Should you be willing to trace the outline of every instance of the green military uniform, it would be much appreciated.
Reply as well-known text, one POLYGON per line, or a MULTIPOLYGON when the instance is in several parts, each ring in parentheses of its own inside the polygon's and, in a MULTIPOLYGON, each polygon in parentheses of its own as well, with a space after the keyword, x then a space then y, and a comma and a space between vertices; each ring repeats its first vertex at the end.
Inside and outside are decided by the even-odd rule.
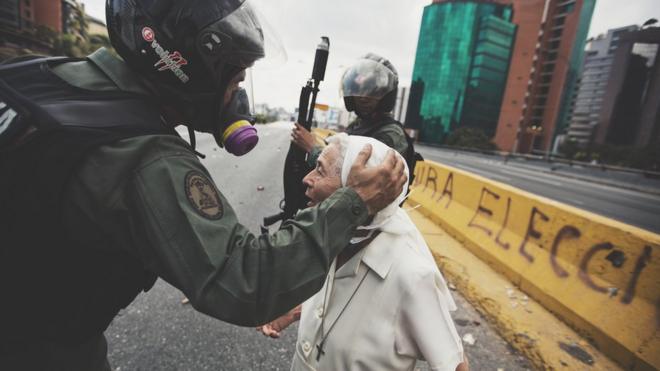
MULTIPOLYGON (((315 293, 322 285, 332 260, 349 241, 351 232, 368 219, 366 206, 353 189, 342 188, 316 207, 300 211, 295 220, 284 222, 279 231, 271 235, 254 235, 240 224, 235 213, 187 142, 173 135, 144 135, 121 140, 98 148, 91 153, 70 180, 64 203, 64 224, 70 228, 69 234, 82 245, 101 250, 120 250, 132 257, 147 269, 183 291, 197 310, 224 321, 245 326, 262 324, 280 315, 315 293)), ((104 50, 100 50, 81 62, 72 62, 59 65, 52 71, 71 85, 90 90, 117 90, 146 93, 148 88, 142 86, 125 64, 104 50)), ((54 353, 73 369, 95 369, 107 367, 105 340, 100 332, 89 344, 77 345, 50 344, 54 353)), ((235 178, 239 174, 226 174, 235 178)))
POLYGON ((387 114, 386 115, 374 121, 369 121, 358 118, 346 129, 346 133, 350 135, 358 135, 369 136, 382 142, 395 150, 404 156, 408 147, 408 143, 401 123, 393 119, 391 115, 387 114))
MULTIPOLYGON (((359 118, 347 127, 345 132, 350 135, 358 135, 371 137, 380 141, 397 151, 405 158, 408 148, 408 144, 402 124, 394 119, 388 113, 375 121, 367 121, 359 118)), ((316 145, 308 155, 307 160, 309 166, 315 167, 318 158, 324 147, 316 145)))

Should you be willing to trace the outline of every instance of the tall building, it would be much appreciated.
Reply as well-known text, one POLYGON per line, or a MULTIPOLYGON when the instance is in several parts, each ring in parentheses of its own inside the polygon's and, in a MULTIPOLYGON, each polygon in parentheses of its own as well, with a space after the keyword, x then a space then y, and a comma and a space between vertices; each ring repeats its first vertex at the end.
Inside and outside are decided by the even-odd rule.
MULTIPOLYGON (((85 39, 88 35, 84 26, 92 24, 91 20, 85 21, 84 4, 75 0, 0 0, 0 60, 16 57, 26 52, 31 53, 48 55, 53 52, 53 38, 58 34, 71 34, 80 39, 85 39)), ((103 31, 98 30, 100 21, 93 24, 97 34, 104 35, 103 31)))
POLYGON ((635 31, 639 28, 635 25, 609 30, 606 35, 600 35, 592 39, 588 40, 585 59, 571 114, 569 118, 568 137, 577 142, 583 147, 595 141, 595 128, 597 127, 600 115, 603 109, 603 103, 607 85, 610 80, 614 55, 621 36, 628 32, 635 31))
POLYGON ((398 87, 397 95, 393 112, 393 116, 395 120, 402 122, 405 120, 410 89, 407 87, 398 87))
POLYGON ((650 145, 660 145, 660 57, 658 51, 660 43, 660 28, 655 27, 627 33, 621 35, 613 58, 610 77, 605 92, 602 111, 599 120, 595 142, 629 146, 644 147, 650 145))
POLYGON ((501 104, 516 27, 511 21, 512 6, 489 0, 436 0, 431 4, 425 7, 421 24, 406 119, 406 127, 419 130, 419 140, 426 142, 441 142, 454 128, 466 126, 480 128, 490 135, 494 134, 501 104))
POLYGON ((71 25, 80 10, 84 15, 84 4, 74 0, 2 0, 0 3, 0 28, 9 31, 15 32, 41 26, 47 27, 58 33, 67 32, 78 32, 78 30, 71 30, 71 25))
POLYGON ((45 26, 59 33, 63 33, 63 20, 62 13, 64 1, 50 0, 30 0, 33 1, 32 6, 34 10, 34 26, 38 25, 45 26))
POLYGON ((563 130, 566 125, 577 78, 583 62, 586 37, 595 5, 595 0, 507 0, 514 5, 513 21, 518 27, 510 68, 495 137, 495 143, 501 150, 519 152, 529 152, 533 149, 547 151, 552 147, 555 136, 563 130))
POLYGON ((0 27, 10 29, 19 29, 21 22, 21 12, 20 14, 21 0, 2 0, 0 3, 0 27))
POLYGON ((51 46, 45 39, 35 36, 35 29, 40 26, 45 26, 57 30, 55 27, 61 26, 61 21, 57 20, 58 11, 61 0, 52 1, 46 0, 0 0, 0 60, 2 60, 16 56, 15 50, 28 49, 33 53, 42 54, 47 54, 51 51, 51 46))

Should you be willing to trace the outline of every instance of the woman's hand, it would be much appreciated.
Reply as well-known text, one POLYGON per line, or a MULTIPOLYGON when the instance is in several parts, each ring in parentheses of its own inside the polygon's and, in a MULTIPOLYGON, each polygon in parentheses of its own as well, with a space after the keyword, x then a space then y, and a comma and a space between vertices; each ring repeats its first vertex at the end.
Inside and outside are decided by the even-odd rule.
POLYGON ((266 336, 273 338, 278 338, 281 336, 281 332, 294 322, 299 320, 301 311, 301 305, 298 306, 282 316, 274 320, 269 323, 257 327, 256 330, 259 331, 266 336))

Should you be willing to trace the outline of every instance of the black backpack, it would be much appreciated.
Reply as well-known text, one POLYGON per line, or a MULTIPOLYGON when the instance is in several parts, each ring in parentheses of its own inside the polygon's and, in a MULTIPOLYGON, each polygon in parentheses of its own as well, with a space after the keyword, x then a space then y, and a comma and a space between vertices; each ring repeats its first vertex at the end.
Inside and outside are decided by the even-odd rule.
POLYGON ((420 153, 415 151, 414 146, 414 139, 408 135, 404 128, 404 133, 408 146, 404 158, 408 166, 409 172, 409 185, 412 185, 415 176, 415 172, 414 172, 417 161, 424 161, 423 157, 420 153))
POLYGON ((372 137, 375 132, 384 127, 388 125, 397 125, 401 127, 407 142, 408 146, 405 153, 402 154, 405 160, 409 170, 409 185, 412 185, 415 175, 414 171, 417 161, 422 161, 424 160, 423 156, 419 153, 415 151, 414 146, 414 139, 410 137, 403 127, 401 123, 395 120, 390 120, 382 125, 374 127, 363 134, 358 134, 361 135, 372 137))

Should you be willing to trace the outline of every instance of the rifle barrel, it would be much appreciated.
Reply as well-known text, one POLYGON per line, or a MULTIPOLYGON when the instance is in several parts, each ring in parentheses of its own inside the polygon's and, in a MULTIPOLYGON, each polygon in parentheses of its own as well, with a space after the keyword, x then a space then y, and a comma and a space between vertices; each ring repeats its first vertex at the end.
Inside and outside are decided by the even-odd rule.
MULTIPOLYGON (((305 160, 305 151, 291 143, 285 163, 283 178, 284 184, 284 202, 280 205, 282 212, 278 214, 265 217, 263 221, 262 231, 267 233, 267 227, 281 220, 292 218, 298 210, 305 207, 307 200, 305 193, 305 187, 301 181, 310 169, 305 160)), ((313 68, 312 76, 302 88, 299 102, 298 123, 310 131, 314 115, 316 100, 319 89, 320 82, 324 79, 329 53, 329 37, 322 37, 321 43, 317 46, 313 68)))
POLYGON ((313 67, 312 78, 315 82, 315 86, 318 90, 318 83, 324 80, 324 77, 326 69, 329 53, 329 38, 324 36, 323 35, 321 43, 317 46, 314 65, 313 67))

